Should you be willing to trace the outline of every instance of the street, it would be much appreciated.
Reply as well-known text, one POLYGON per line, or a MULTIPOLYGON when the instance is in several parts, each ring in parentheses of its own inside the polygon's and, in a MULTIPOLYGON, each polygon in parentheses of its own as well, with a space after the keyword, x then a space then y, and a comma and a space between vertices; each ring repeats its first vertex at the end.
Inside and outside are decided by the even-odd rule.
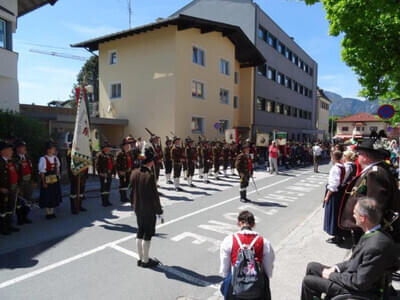
MULTIPOLYGON (((89 211, 76 216, 69 215, 69 202, 67 197, 57 213, 58 219, 51 221, 44 220, 43 212, 37 209, 32 214, 34 224, 24 226, 21 232, 8 237, 2 237, 0 241, 0 299, 199 299, 210 300, 219 298, 219 284, 222 279, 219 275, 219 245, 225 236, 237 230, 236 221, 238 212, 246 209, 253 212, 257 219, 256 230, 270 240, 276 252, 289 234, 320 206, 327 178, 328 166, 321 166, 321 173, 315 174, 310 167, 287 170, 278 175, 271 175, 259 170, 254 174, 259 193, 250 182, 248 197, 253 201, 247 205, 238 201, 238 177, 231 176, 206 186, 195 177, 196 189, 183 184, 184 192, 178 194, 173 190, 173 186, 164 184, 165 176, 160 176, 160 182, 165 222, 157 225, 157 235, 152 241, 150 255, 163 263, 155 269, 138 268, 135 240, 136 220, 129 204, 120 205, 117 188, 113 190, 111 199, 115 206, 109 208, 100 207, 99 191, 88 192, 85 204, 89 211)), ((299 290, 302 282, 298 282, 299 290)))

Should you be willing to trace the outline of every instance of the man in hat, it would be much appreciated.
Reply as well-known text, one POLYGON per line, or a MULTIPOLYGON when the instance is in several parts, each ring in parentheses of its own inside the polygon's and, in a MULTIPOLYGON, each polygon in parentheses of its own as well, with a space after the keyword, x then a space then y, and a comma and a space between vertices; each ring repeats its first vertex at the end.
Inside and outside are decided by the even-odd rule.
POLYGON ((12 161, 11 161, 13 152, 11 144, 4 142, 0 142, 0 210, 0 230, 2 234, 7 235, 13 232, 17 232, 20 230, 12 226, 12 217, 15 210, 18 182, 18 174, 12 161))
POLYGON ((189 137, 186 141, 187 146, 185 150, 185 155, 187 168, 187 172, 186 174, 188 181, 189 186, 194 187, 195 187, 192 181, 193 179, 194 174, 195 170, 195 166, 197 162, 197 154, 196 150, 193 145, 193 140, 189 137))
POLYGON ((235 166, 236 158, 238 154, 238 146, 234 143, 236 142, 232 141, 230 147, 230 160, 231 174, 234 175, 235 175, 235 166))
POLYGON ((166 139, 164 151, 163 156, 165 169, 166 181, 167 184, 171 184, 173 183, 171 179, 172 167, 172 160, 171 156, 172 142, 167 135, 166 139))
POLYGON ((17 169, 19 181, 18 183, 19 189, 19 196, 17 200, 17 207, 16 212, 18 225, 29 224, 33 222, 27 217, 30 211, 30 207, 29 205, 33 203, 32 196, 35 185, 35 174, 32 161, 27 152, 26 142, 19 140, 21 141, 17 141, 15 146, 16 152, 14 156, 14 161, 17 169))
POLYGON ((210 183, 210 181, 208 179, 211 171, 212 165, 212 151, 211 146, 209 141, 205 140, 204 143, 204 145, 202 149, 202 153, 201 155, 203 159, 204 173, 203 177, 204 183, 210 183))
POLYGON ((228 177, 227 171, 230 164, 231 154, 231 152, 229 144, 225 141, 224 140, 224 144, 222 149, 223 163, 224 176, 227 177, 228 177))
POLYGON ((357 202, 360 197, 367 197, 375 199, 380 207, 382 207, 384 214, 389 210, 400 211, 400 196, 396 181, 384 160, 391 154, 383 148, 376 148, 374 140, 365 140, 355 148, 358 155, 358 160, 362 170, 360 174, 358 175, 348 184, 341 202, 339 213, 339 225, 342 229, 351 230, 354 238, 353 243, 356 243, 361 233, 357 228, 353 215, 353 210, 357 202))
POLYGON ((249 180, 253 173, 252 162, 252 161, 249 154, 250 150, 250 145, 251 144, 247 143, 242 146, 242 150, 241 153, 237 156, 235 166, 239 174, 240 178, 240 201, 243 202, 249 202, 251 201, 247 199, 247 188, 249 184, 249 180))
POLYGON ((127 195, 128 186, 131 173, 133 166, 133 159, 132 155, 130 151, 129 140, 125 138, 121 144, 121 151, 118 152, 116 159, 116 169, 118 173, 119 179, 119 184, 120 200, 122 203, 129 202, 127 195))
POLYGON ((159 177, 160 173, 160 169, 162 168, 163 154, 163 153, 160 142, 160 138, 157 136, 153 136, 150 138, 150 142, 152 146, 152 148, 154 152, 154 164, 156 180, 158 182, 159 177))
POLYGON ((88 210, 82 206, 83 202, 84 198, 85 184, 88 176, 88 169, 82 170, 79 174, 75 175, 72 171, 71 167, 72 157, 72 143, 70 143, 66 156, 68 175, 70 183, 70 206, 72 214, 78 214, 78 202, 79 204, 79 210, 84 212, 88 210), (78 184, 79 186, 79 192, 78 189, 78 184), (77 177, 80 176, 80 178, 77 177))
POLYGON ((203 153, 204 143, 199 136, 199 141, 196 149, 198 157, 198 162, 199 178, 202 179, 203 179, 204 169, 204 164, 203 153))
POLYGON ((216 141, 218 142, 215 142, 213 147, 212 148, 212 152, 214 168, 214 178, 217 180, 219 180, 219 176, 220 162, 222 159, 222 150, 221 146, 220 141, 216 141))
POLYGON ((129 146, 129 151, 131 155, 133 161, 132 166, 132 171, 140 167, 140 163, 139 158, 140 150, 137 145, 137 141, 135 139, 132 135, 127 135, 129 136, 125 138, 127 139, 129 146))
POLYGON ((109 202, 109 197, 112 181, 112 177, 115 173, 115 169, 114 160, 113 156, 111 152, 111 146, 106 140, 102 146, 102 151, 97 154, 96 161, 96 166, 100 181, 100 189, 102 200, 102 204, 104 207, 113 205, 109 202))
POLYGON ((173 146, 171 150, 171 156, 173 163, 173 171, 175 191, 183 191, 180 187, 180 179, 182 168, 182 164, 185 162, 183 150, 181 146, 181 139, 178 137, 174 137, 173 142, 173 146))
POLYGON ((151 241, 152 238, 155 234, 157 215, 161 217, 163 213, 158 192, 154 172, 153 174, 154 160, 154 154, 152 150, 147 147, 144 152, 144 157, 141 168, 134 171, 131 176, 130 183, 132 189, 131 200, 132 207, 136 214, 138 229, 137 228, 136 242, 139 257, 138 266, 145 268, 153 267, 158 265, 158 262, 149 258, 149 253, 151 241))

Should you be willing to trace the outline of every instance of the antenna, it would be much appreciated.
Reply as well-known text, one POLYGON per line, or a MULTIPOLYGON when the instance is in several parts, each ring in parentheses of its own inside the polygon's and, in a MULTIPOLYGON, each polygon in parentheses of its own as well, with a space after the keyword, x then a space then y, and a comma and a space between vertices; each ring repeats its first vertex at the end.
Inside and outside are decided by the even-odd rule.
POLYGON ((127 0, 128 9, 129 23, 129 28, 131 28, 132 18, 132 2, 131 0, 127 0))
POLYGON ((35 49, 29 49, 30 52, 42 54, 47 55, 51 55, 51 56, 67 58, 77 60, 85 61, 89 58, 87 57, 73 55, 66 53, 62 53, 58 52, 50 51, 35 49))

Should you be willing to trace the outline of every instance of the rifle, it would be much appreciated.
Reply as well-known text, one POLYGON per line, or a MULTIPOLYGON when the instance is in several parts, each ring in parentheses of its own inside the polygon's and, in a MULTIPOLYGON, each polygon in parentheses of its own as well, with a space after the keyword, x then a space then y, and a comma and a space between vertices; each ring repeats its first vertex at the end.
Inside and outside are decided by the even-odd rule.
POLYGON ((260 195, 260 193, 259 192, 256 184, 253 176, 251 176, 252 182, 255 188, 258 195, 260 195))

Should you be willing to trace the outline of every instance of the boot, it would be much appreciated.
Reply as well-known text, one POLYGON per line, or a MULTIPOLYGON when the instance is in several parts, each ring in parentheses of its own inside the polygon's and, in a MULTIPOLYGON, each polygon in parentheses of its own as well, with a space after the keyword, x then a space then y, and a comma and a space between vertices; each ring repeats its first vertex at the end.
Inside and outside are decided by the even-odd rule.
POLYGON ((204 183, 210 183, 210 181, 208 179, 208 175, 206 172, 204 175, 204 183))
POLYGON ((103 207, 107 207, 108 206, 107 203, 107 199, 105 194, 103 194, 101 195, 102 201, 102 205, 103 207))
POLYGON ((123 203, 129 202, 128 201, 126 194, 126 191, 124 190, 120 190, 120 201, 123 203))
POLYGON ((178 191, 182 191, 181 187, 180 189, 179 178, 174 178, 174 182, 175 190, 178 191))
POLYGON ((6 218, 6 224, 8 228, 8 231, 11 232, 19 232, 20 230, 20 229, 13 226, 12 223, 12 215, 7 215, 6 218))
POLYGON ((6 224, 5 217, 0 217, 0 230, 1 234, 5 235, 9 235, 10 233, 6 224))
POLYGON ((203 168, 200 168, 199 171, 199 178, 202 179, 203 179, 203 168))
POLYGON ((76 207, 76 202, 75 204, 76 198, 72 197, 70 197, 70 203, 71 213, 75 215, 78 213, 76 207))
POLYGON ((31 224, 32 222, 28 217, 28 215, 31 209, 30 208, 28 205, 24 205, 22 208, 22 214, 23 222, 26 224, 31 224))
POLYGON ((106 200, 106 206, 112 206, 112 204, 109 200, 109 198, 110 194, 106 194, 105 196, 106 200))
POLYGON ((21 208, 17 208, 16 211, 17 221, 17 225, 21 226, 22 225, 24 224, 23 208, 24 207, 19 207, 21 208))
POLYGON ((189 177, 188 178, 188 183, 190 186, 191 187, 195 187, 195 186, 192 182, 192 176, 191 176, 189 177))
POLYGON ((88 210, 84 207, 83 207, 82 203, 83 204, 84 197, 82 194, 80 197, 80 211, 85 212, 88 210))

